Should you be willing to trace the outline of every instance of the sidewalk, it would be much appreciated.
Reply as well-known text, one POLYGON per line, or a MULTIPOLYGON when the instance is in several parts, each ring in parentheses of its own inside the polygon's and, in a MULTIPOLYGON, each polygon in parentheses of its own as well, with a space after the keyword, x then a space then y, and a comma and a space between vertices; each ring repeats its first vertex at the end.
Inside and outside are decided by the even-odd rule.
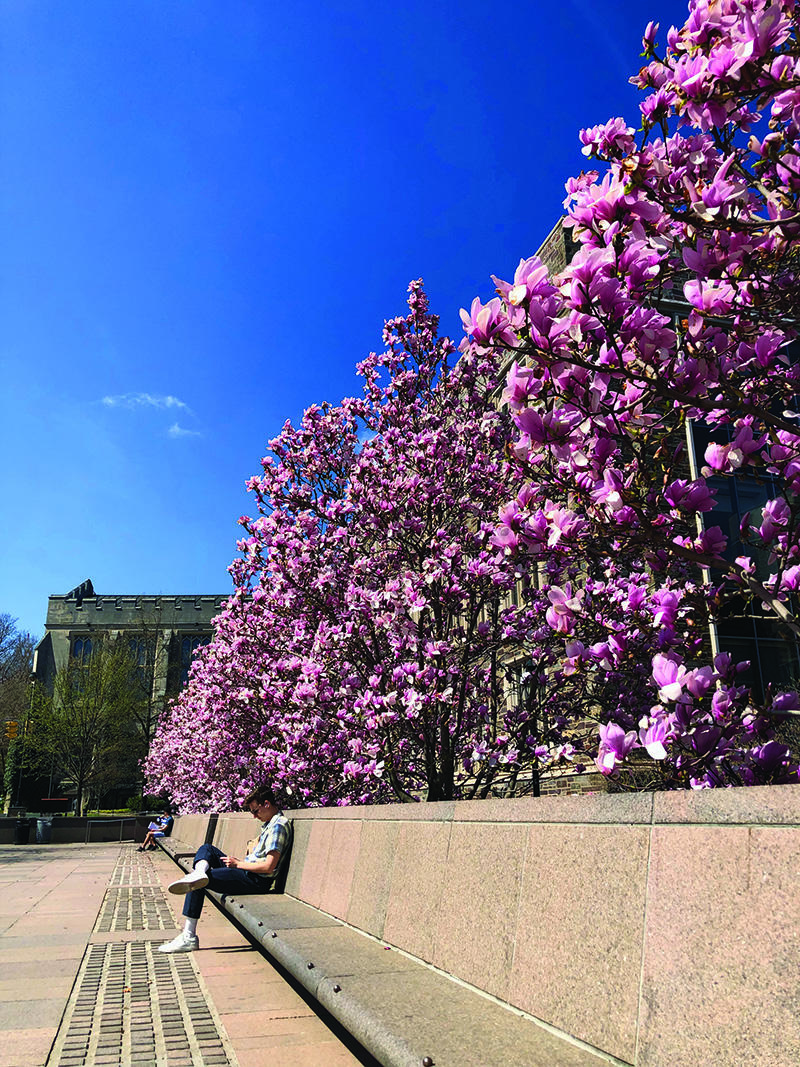
POLYGON ((166 894, 166 885, 181 873, 163 853, 138 853, 132 844, 125 844, 0 846, 0 1067, 192 1067, 211 1064, 220 1067, 349 1067, 374 1062, 349 1050, 261 954, 211 905, 207 903, 199 928, 201 951, 168 956, 154 950, 182 927, 181 898, 166 894))

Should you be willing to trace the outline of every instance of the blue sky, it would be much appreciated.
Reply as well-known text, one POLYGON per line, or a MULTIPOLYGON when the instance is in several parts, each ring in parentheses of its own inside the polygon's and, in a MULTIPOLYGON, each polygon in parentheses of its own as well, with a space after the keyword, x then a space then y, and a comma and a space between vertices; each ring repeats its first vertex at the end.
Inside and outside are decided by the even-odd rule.
POLYGON ((0 85, 2 260, 0 303, 2 552, 0 556, 0 610, 18 617, 21 628, 41 633, 49 594, 65 592, 90 576, 98 593, 225 593, 241 515, 252 509, 244 485, 282 424, 320 400, 336 401, 357 389, 354 363, 379 345, 383 319, 403 312, 407 282, 422 275, 444 331, 461 337, 458 308, 492 295, 491 273, 509 278, 520 258, 534 252, 559 216, 566 178, 583 168, 577 130, 620 114, 636 123, 637 94, 626 81, 639 66, 641 32, 651 17, 666 26, 683 23, 687 5, 671 0, 496 4, 467 0, 400 4, 181 0, 4 0, 0 13, 5 66, 0 85))

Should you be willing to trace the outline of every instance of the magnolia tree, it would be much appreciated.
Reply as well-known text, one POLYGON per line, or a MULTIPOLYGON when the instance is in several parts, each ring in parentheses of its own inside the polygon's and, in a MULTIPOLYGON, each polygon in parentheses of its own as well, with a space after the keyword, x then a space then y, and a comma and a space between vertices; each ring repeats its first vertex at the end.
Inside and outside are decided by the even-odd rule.
POLYGON ((567 762, 573 752, 560 744, 558 708, 567 708, 567 691, 553 692, 548 720, 539 714, 532 698, 551 684, 547 667, 557 662, 561 642, 544 625, 539 641, 536 675, 525 688, 526 700, 509 691, 507 672, 525 653, 524 643, 543 620, 548 601, 527 580, 527 564, 498 551, 494 542, 497 509, 512 491, 516 461, 506 455, 515 433, 511 419, 496 403, 504 377, 500 353, 490 348, 456 357, 451 341, 440 337, 420 282, 409 286, 409 315, 385 324, 385 350, 358 365, 365 384, 362 397, 307 410, 299 427, 287 424, 262 463, 264 474, 249 481, 260 515, 241 520, 247 535, 231 569, 238 591, 219 620, 215 641, 197 657, 188 686, 161 726, 148 761, 148 776, 185 808, 224 805, 265 777, 301 802, 339 803, 484 795, 491 789, 533 788, 542 765, 567 762))
POLYGON ((567 183, 566 220, 579 247, 568 268, 552 279, 537 258, 522 260, 511 282, 495 279, 499 297, 464 314, 468 336, 461 349, 469 359, 499 349, 515 357, 505 393, 519 432, 513 451, 526 468, 516 496, 501 510, 495 542, 502 555, 540 559, 546 566, 547 625, 564 641, 558 675, 583 679, 600 723, 595 762, 604 774, 623 781, 628 767, 646 768, 666 788, 797 781, 797 764, 786 746, 773 739, 775 723, 800 707, 795 691, 753 692, 741 682, 743 666, 709 645, 709 625, 734 608, 768 619, 791 642, 800 634, 795 602, 800 580, 800 432, 796 402, 800 369, 792 344, 797 324, 800 166, 800 57, 795 0, 694 0, 686 26, 668 32, 666 51, 659 51, 652 22, 643 37, 647 63, 633 80, 644 92, 639 133, 618 118, 580 133, 585 153, 603 165, 567 183), (716 525, 713 508, 723 478, 774 482, 778 491, 732 531, 716 525), (696 461, 688 444, 702 442, 696 461))
POLYGON ((240 519, 248 536, 238 543, 242 554, 230 568, 238 590, 216 621, 215 639, 195 657, 188 684, 162 720, 147 761, 148 779, 159 783, 183 810, 223 809, 236 800, 242 786, 268 776, 283 787, 285 780, 275 774, 275 764, 284 752, 298 774, 288 787, 302 798, 328 797, 336 758, 328 758, 332 741, 340 753, 343 742, 336 739, 336 725, 313 700, 318 669, 314 655, 322 606, 331 614, 341 608, 341 591, 347 572, 344 501, 351 469, 359 444, 357 420, 346 404, 336 408, 315 406, 306 411, 298 428, 287 425, 270 445, 272 452, 262 462, 264 474, 247 483, 258 502, 260 517, 240 519))

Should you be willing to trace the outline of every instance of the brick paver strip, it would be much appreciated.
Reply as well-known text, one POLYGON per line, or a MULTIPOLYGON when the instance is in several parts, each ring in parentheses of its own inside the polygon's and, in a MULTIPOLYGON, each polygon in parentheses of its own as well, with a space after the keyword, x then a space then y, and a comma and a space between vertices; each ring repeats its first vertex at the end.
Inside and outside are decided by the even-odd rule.
POLYGON ((163 899, 163 891, 157 887, 148 887, 136 888, 110 888, 105 899, 94 932, 105 932, 123 930, 147 930, 154 929, 163 930, 171 927, 172 919, 167 902, 163 899))
POLYGON ((189 955, 171 956, 158 953, 150 942, 128 942, 120 944, 89 944, 48 1063, 48 1067, 77 1067, 81 1065, 130 1064, 183 1064, 198 1067, 206 1064, 235 1065, 236 1061, 227 1039, 214 1020, 214 1013, 205 997, 193 960, 189 955), (195 1013, 202 1019, 199 1030, 195 1028, 195 1013), (86 1017, 92 1021, 87 1032, 86 1017))
MULTIPOLYGON (((102 1067, 125 1064, 183 1067, 200 1067, 207 1064, 235 1067, 236 1061, 230 1042, 218 1022, 191 955, 161 955, 149 941, 130 940, 120 943, 92 942, 87 948, 58 1033, 47 1063, 48 1067, 102 1067)), ((124 847, 113 872, 95 926, 95 933, 173 929, 173 916, 150 858, 124 847)))

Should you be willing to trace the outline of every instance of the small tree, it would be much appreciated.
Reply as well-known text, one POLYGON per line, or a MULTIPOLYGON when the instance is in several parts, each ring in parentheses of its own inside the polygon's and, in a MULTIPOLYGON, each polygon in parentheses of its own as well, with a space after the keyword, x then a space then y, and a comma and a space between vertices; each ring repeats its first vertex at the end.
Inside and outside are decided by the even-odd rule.
POLYGON ((52 697, 39 688, 35 693, 26 741, 26 755, 30 766, 45 773, 55 767, 61 778, 69 780, 75 787, 77 811, 84 814, 91 794, 100 797, 113 786, 132 781, 143 752, 142 741, 137 730, 138 693, 131 680, 136 665, 127 649, 111 639, 105 641, 97 639, 87 659, 72 658, 57 672, 52 697))
POLYGON ((487 793, 502 777, 507 788, 521 766, 530 773, 541 738, 525 708, 510 706, 506 675, 513 662, 525 656, 520 636, 530 629, 536 591, 529 586, 513 601, 524 575, 514 561, 499 557, 492 543, 494 513, 505 498, 514 462, 507 454, 513 426, 496 402, 503 367, 494 353, 474 353, 458 361, 451 340, 437 337, 438 317, 431 315, 421 281, 409 285, 409 315, 389 320, 384 329, 385 349, 358 366, 366 384, 359 414, 370 433, 354 462, 347 499, 352 514, 347 534, 352 563, 344 595, 345 614, 328 616, 319 645, 319 660, 328 665, 325 676, 339 678, 336 718, 350 726, 348 757, 341 767, 346 791, 364 800, 383 794, 393 798, 438 800, 487 793), (376 790, 376 778, 385 781, 385 790, 376 790))
POLYGON ((260 517, 240 520, 248 535, 238 543, 243 556, 230 566, 237 592, 218 618, 214 640, 193 660, 188 683, 161 720, 146 764, 148 788, 167 791, 177 807, 207 811, 233 803, 245 782, 260 776, 272 778, 276 785, 305 797, 336 796, 341 775, 336 769, 347 746, 311 695, 310 683, 318 672, 313 655, 322 607, 332 614, 343 609, 341 593, 349 565, 346 540, 341 536, 347 525, 345 498, 352 464, 359 447, 359 424, 350 404, 335 407, 325 404, 307 409, 297 428, 288 423, 270 444, 271 454, 263 459, 264 475, 247 483, 258 502, 260 517))
POLYGON ((160 603, 153 612, 147 613, 142 609, 135 628, 120 637, 121 649, 126 650, 130 663, 129 685, 131 690, 131 711, 134 729, 133 743, 139 755, 135 773, 131 779, 140 794, 144 788, 144 774, 142 764, 155 732, 159 716, 163 708, 163 692, 167 686, 168 649, 165 643, 164 629, 161 623, 160 603))
POLYGON ((10 794, 13 789, 13 779, 19 766, 24 726, 28 714, 30 698, 30 680, 34 647, 37 641, 30 633, 18 631, 15 618, 5 613, 0 615, 0 781, 3 785, 3 793, 10 794))

